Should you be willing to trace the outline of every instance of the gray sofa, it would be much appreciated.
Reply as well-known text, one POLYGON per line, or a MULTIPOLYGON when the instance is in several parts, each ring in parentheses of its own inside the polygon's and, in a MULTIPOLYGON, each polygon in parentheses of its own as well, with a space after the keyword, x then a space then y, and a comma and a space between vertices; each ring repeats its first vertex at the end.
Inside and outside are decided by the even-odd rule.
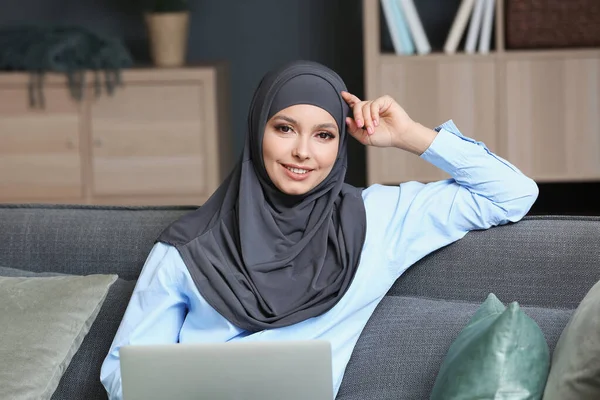
MULTIPOLYGON (((346 371, 338 399, 427 399, 440 365, 451 343, 481 302, 493 291, 503 303, 518 301, 524 309, 541 327, 552 350, 570 315, 593 284, 600 279, 600 217, 569 217, 531 216, 518 223, 470 233, 463 239, 434 253, 415 264, 398 280, 378 307, 361 335, 346 371)), ((120 278, 113 286, 95 322, 62 378, 53 399, 104 399, 106 395, 99 381, 99 369, 125 309, 136 279, 155 238, 163 228, 194 207, 115 207, 24 205, 0 205, 0 266, 39 272, 59 272, 72 274, 117 273, 120 278)))

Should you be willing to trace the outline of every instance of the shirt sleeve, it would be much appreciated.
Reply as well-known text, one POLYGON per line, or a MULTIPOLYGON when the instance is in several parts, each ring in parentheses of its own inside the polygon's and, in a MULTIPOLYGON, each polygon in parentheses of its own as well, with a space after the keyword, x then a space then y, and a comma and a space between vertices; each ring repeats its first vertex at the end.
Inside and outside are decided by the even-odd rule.
POLYGON ((395 187, 376 186, 371 201, 367 193, 365 204, 368 209, 374 210, 376 226, 384 227, 383 234, 379 239, 384 242, 386 254, 395 274, 400 275, 412 264, 431 252, 462 238, 467 232, 518 221, 528 212, 538 196, 538 188, 535 182, 510 163, 490 151, 484 144, 462 135, 451 120, 435 129, 438 133, 431 145, 420 157, 449 174, 452 178, 429 183, 407 182, 395 187))
POLYGON ((107 392, 109 399, 114 400, 122 400, 122 389, 120 367, 119 350, 123 345, 177 343, 181 327, 187 314, 188 304, 187 298, 180 289, 180 283, 182 279, 181 272, 176 269, 173 262, 177 254, 177 250, 173 247, 158 242, 151 251, 141 272, 118 330, 113 340, 110 350, 101 367, 100 379, 107 392))

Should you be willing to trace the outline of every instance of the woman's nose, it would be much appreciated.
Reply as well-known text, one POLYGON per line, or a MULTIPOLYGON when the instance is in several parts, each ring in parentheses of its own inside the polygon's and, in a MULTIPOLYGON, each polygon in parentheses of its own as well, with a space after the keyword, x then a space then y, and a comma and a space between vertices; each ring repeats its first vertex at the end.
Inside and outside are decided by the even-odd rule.
POLYGON ((293 151, 292 155, 296 158, 303 160, 310 158, 309 146, 307 142, 308 141, 303 138, 298 138, 298 139, 294 148, 293 151))

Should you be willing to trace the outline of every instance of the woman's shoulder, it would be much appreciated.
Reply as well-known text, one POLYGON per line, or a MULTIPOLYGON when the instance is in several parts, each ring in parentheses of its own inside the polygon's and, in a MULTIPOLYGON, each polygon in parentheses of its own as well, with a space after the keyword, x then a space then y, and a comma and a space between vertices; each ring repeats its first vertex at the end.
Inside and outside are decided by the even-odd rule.
POLYGON ((411 181, 396 185, 372 184, 364 189, 362 195, 368 220, 371 224, 375 223, 379 226, 388 224, 394 220, 396 221, 400 218, 407 212, 411 202, 422 189, 425 184, 420 182, 411 181))
POLYGON ((153 261, 159 263, 163 263, 164 261, 177 256, 178 252, 175 246, 161 241, 157 241, 151 248, 147 258, 147 263, 153 261))
POLYGON ((399 186, 395 185, 385 185, 376 183, 366 187, 363 190, 363 198, 366 198, 368 196, 376 196, 388 194, 388 195, 399 189, 399 186))
POLYGON ((391 185, 373 184, 362 190, 362 197, 366 207, 369 208, 387 206, 398 201, 400 194, 401 187, 398 185, 391 185))
POLYGON ((154 279, 158 278, 172 284, 180 283, 185 277, 185 265, 177 248, 172 245, 158 241, 152 247, 147 257, 146 261, 140 274, 140 279, 154 279))
POLYGON ((389 202, 398 202, 401 196, 405 199, 411 197, 420 192, 426 184, 418 181, 407 181, 409 182, 404 182, 398 185, 393 185, 373 184, 363 189, 362 196, 366 204, 367 201, 378 204, 389 202))
POLYGON ((375 223, 379 226, 389 220, 397 208, 400 194, 400 186, 373 184, 363 189, 362 196, 367 216, 368 223, 372 225, 375 223))

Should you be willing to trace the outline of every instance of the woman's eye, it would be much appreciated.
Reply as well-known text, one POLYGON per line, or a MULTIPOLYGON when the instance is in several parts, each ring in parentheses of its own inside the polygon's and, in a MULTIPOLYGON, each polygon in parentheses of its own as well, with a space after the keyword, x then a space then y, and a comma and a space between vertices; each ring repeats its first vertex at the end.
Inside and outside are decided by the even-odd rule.
POLYGON ((278 130, 284 133, 288 133, 292 131, 292 128, 290 126, 284 125, 282 125, 277 127, 278 130))
POLYGON ((328 132, 321 132, 316 135, 321 139, 328 140, 330 139, 333 139, 335 136, 328 132))

